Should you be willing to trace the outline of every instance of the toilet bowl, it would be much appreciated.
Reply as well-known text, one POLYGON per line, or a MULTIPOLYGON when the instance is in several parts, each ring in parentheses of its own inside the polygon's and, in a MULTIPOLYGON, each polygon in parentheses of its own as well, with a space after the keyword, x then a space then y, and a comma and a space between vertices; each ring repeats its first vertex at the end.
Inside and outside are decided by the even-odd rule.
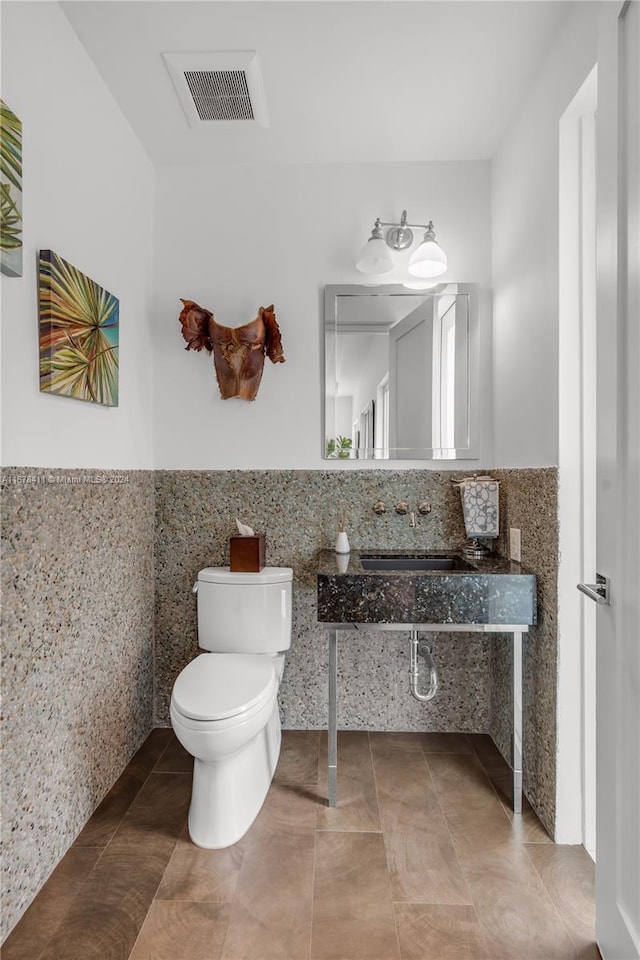
POLYGON ((198 577, 199 644, 212 652, 202 653, 187 665, 175 681, 170 706, 170 718, 177 739, 194 758, 193 788, 188 822, 190 838, 197 846, 222 849, 238 841, 247 831, 262 807, 277 764, 282 737, 276 696, 284 667, 284 651, 290 644, 292 571, 288 568, 266 568, 264 574, 240 574, 238 579, 225 568, 206 568, 198 577), (221 633, 209 622, 213 619, 225 627, 221 633), (259 652, 228 652, 237 648, 259 652))
POLYGON ((261 807, 271 782, 279 754, 281 735, 277 701, 278 685, 274 668, 269 658, 263 656, 207 653, 200 655, 185 668, 175 684, 170 707, 171 722, 177 738, 194 758, 193 790, 188 822, 190 837, 196 845, 208 848, 223 848, 237 842, 248 829, 261 807))

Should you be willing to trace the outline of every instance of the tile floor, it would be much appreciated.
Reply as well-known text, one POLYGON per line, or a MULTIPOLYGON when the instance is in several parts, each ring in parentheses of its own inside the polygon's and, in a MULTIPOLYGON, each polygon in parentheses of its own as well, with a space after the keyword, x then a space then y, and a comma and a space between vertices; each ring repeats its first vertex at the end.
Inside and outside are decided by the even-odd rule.
POLYGON ((514 819, 507 805, 508 768, 487 736, 342 732, 339 741, 339 807, 326 806, 326 736, 316 731, 285 731, 277 774, 261 813, 245 838, 229 850, 205 851, 190 843, 185 827, 191 787, 191 761, 168 730, 154 729, 3 946, 2 960, 383 960, 598 960, 594 939, 593 865, 582 848, 553 845, 528 805, 522 817, 514 819))

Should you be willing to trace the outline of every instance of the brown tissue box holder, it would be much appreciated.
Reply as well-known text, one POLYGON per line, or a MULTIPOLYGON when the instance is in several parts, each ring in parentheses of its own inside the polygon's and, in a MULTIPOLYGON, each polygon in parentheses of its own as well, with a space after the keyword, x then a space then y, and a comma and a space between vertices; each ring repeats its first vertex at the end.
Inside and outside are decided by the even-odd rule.
POLYGON ((232 535, 229 540, 230 552, 230 572, 260 572, 265 565, 265 542, 264 533, 246 536, 238 535, 232 535))

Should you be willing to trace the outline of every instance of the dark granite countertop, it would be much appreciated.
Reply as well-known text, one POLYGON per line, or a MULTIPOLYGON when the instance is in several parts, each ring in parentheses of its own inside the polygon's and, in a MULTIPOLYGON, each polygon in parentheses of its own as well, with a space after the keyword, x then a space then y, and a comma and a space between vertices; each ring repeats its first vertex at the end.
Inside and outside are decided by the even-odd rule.
POLYGON ((536 624, 536 577, 516 563, 495 555, 482 559, 463 558, 469 569, 427 571, 405 570, 364 570, 360 554, 380 556, 460 556, 459 551, 431 551, 415 552, 369 549, 340 555, 331 550, 321 550, 318 556, 317 588, 318 592, 318 621, 328 623, 413 623, 536 624))

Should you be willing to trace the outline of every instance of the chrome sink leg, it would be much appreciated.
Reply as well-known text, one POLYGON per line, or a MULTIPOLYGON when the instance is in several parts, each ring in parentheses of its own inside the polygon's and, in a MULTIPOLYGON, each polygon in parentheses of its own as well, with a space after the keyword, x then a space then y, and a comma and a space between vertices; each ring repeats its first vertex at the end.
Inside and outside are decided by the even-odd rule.
POLYGON ((512 795, 512 803, 514 814, 522 814, 523 773, 522 768, 522 658, 522 631, 513 631, 513 730, 512 753, 513 786, 512 795))
POLYGON ((328 728, 328 803, 330 807, 335 807, 337 802, 337 630, 332 628, 329 632, 329 705, 328 728))

